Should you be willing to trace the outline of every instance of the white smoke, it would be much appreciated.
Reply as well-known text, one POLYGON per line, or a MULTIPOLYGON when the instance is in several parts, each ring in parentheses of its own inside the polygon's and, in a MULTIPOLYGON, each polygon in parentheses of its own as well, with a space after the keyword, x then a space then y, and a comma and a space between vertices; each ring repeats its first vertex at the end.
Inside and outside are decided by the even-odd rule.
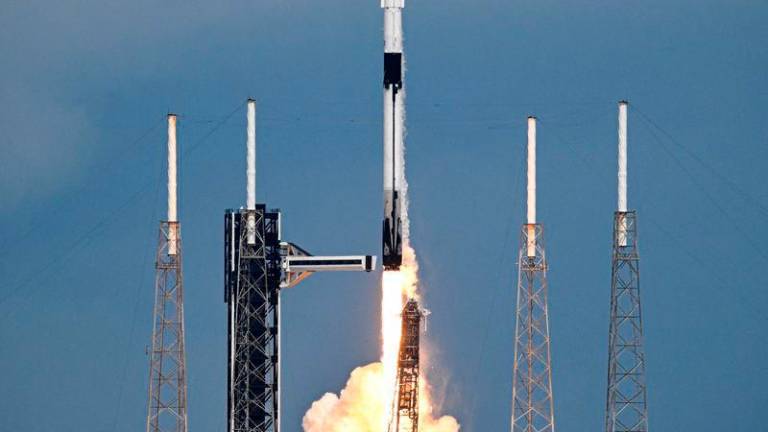
MULTIPOLYGON (((354 369, 344 388, 339 394, 327 393, 314 402, 303 418, 302 426, 305 432, 383 432, 381 424, 386 424, 388 419, 384 419, 386 402, 392 398, 382 390, 385 386, 384 371, 381 363, 377 362, 354 369)), ((420 423, 419 430, 423 432, 457 432, 461 428, 454 417, 444 416, 434 419, 429 398, 425 396, 429 393, 423 380, 420 383, 420 423)))

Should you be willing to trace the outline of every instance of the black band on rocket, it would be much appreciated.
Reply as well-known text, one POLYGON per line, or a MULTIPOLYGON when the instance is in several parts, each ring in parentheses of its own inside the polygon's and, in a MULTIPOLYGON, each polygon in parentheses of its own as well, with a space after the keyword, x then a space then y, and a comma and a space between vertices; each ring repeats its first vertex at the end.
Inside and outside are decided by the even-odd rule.
POLYGON ((384 88, 394 85, 398 89, 402 87, 402 53, 384 53, 384 88))

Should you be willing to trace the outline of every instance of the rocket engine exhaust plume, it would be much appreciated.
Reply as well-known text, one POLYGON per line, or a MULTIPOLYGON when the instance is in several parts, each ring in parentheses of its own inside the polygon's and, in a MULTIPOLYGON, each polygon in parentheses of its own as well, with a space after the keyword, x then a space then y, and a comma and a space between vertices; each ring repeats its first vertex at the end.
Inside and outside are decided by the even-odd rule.
MULTIPOLYGON (((396 432, 390 429, 396 392, 398 350, 400 346, 401 332, 401 311, 408 298, 419 298, 416 255, 406 234, 404 238, 403 261, 399 271, 384 271, 382 278, 382 326, 381 331, 382 347, 381 360, 353 370, 345 386, 339 394, 327 393, 313 403, 303 418, 302 424, 304 432, 396 432)), ((423 373, 419 380, 419 431, 424 432, 457 432, 460 428, 458 421, 450 416, 435 416, 430 387, 426 377, 423 373)))

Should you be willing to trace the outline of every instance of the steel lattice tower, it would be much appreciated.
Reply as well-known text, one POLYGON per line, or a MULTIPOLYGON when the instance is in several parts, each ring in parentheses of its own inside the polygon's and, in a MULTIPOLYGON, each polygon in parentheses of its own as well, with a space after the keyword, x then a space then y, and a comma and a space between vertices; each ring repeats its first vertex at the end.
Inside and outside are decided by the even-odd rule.
POLYGON ((615 213, 614 223, 609 344, 609 359, 606 416, 606 432, 647 432, 647 417, 644 352, 639 283, 639 259, 637 247, 637 223, 635 211, 615 213))
POLYGON ((278 236, 279 212, 266 210, 264 204, 257 204, 255 210, 227 211, 225 224, 227 243, 226 263, 232 273, 226 272, 226 298, 229 313, 228 400, 228 427, 230 432, 277 432, 279 413, 279 318, 280 246, 278 236), (248 219, 253 220, 254 242, 249 241, 248 219))
POLYGON ((519 258, 514 355, 511 432, 554 432, 554 412, 551 373, 550 339, 548 313, 547 286, 547 265, 543 237, 543 226, 536 222, 536 118, 528 117, 528 184, 527 223, 522 227, 519 258))
POLYGON ((403 308, 402 315, 401 341, 399 350, 397 374, 397 405, 394 414, 396 418, 396 432, 418 432, 419 414, 418 398, 419 386, 419 377, 420 323, 423 315, 418 303, 415 299, 410 299, 403 308))
POLYGON ((522 231, 518 278, 513 384, 512 409, 512 432, 554 432, 553 398, 551 376, 551 364, 547 296, 547 266, 543 241, 543 227, 539 224, 524 226, 522 231), (528 256, 532 241, 536 252, 533 256, 528 256))
POLYGON ((226 210, 225 215, 225 272, 225 301, 228 306, 228 365, 227 430, 231 432, 280 432, 280 288, 293 287, 315 272, 340 271, 372 271, 375 267, 375 257, 369 255, 359 256, 315 256, 293 243, 281 241, 280 210, 268 210, 265 204, 256 204, 256 102, 250 98, 247 102, 246 181, 246 208, 238 210, 226 210))
POLYGON ((168 115, 168 163, 168 221, 161 221, 160 226, 156 262, 155 295, 152 342, 150 358, 149 393, 147 424, 146 432, 187 432, 187 391, 185 357, 182 261, 180 227, 176 213, 176 115, 168 115))
POLYGON ((627 211, 627 103, 623 100, 619 105, 619 209, 614 216, 609 341, 608 380, 606 410, 606 432, 644 432, 648 431, 647 416, 647 397, 645 377, 645 364, 639 278, 639 260, 637 240, 637 220, 636 211, 627 211))
POLYGON ((246 175, 247 203, 244 209, 226 211, 225 219, 225 301, 228 305, 228 372, 227 427, 229 432, 279 432, 279 295, 281 271, 280 266, 279 211, 267 211, 265 204, 256 204, 256 135, 255 124, 256 108, 254 100, 249 99, 247 104, 246 175))

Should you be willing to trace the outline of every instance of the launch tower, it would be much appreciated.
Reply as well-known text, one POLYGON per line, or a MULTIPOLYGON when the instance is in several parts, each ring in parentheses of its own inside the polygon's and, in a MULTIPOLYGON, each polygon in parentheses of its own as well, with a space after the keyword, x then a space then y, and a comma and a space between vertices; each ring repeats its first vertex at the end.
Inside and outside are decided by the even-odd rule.
POLYGON ((247 169, 247 200, 245 209, 225 211, 225 301, 228 306, 228 362, 227 431, 232 432, 279 432, 280 426, 280 289, 294 286, 316 271, 372 271, 375 267, 375 256, 314 256, 293 243, 282 241, 280 210, 269 210, 265 204, 256 203, 256 102, 249 99, 247 105, 247 169))
POLYGON ((629 211, 627 205, 627 102, 622 100, 619 104, 618 187, 618 209, 614 214, 609 340, 608 378, 606 410, 606 432, 646 432, 648 428, 645 373, 645 364, 639 278, 639 260, 637 240, 637 218, 635 210, 629 211))
POLYGON ((168 209, 167 220, 160 223, 156 262, 155 295, 153 318, 152 347, 150 353, 149 396, 146 432, 187 432, 187 391, 185 357, 182 262, 180 224, 177 217, 177 168, 176 115, 168 114, 168 209))
POLYGON ((543 226, 536 221, 536 118, 528 117, 528 143, 527 224, 523 225, 520 244, 516 315, 511 430, 513 432, 554 432, 553 398, 551 376, 550 338, 548 316, 547 283, 547 265, 543 240, 543 226))

